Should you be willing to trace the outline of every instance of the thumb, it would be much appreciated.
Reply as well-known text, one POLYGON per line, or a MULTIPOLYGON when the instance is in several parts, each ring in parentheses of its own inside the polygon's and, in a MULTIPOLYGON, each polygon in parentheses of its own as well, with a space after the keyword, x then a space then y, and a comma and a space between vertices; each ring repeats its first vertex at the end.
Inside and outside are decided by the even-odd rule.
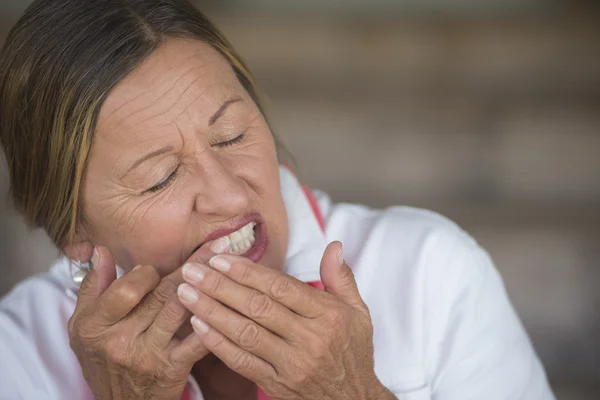
POLYGON ((339 242, 332 242, 326 248, 323 255, 320 267, 320 271, 321 279, 326 291, 334 295, 346 303, 352 306, 358 307, 363 305, 353 273, 344 260, 343 251, 343 245, 339 242))
POLYGON ((92 269, 85 277, 80 287, 78 297, 78 305, 82 306, 96 300, 116 279, 116 268, 114 260, 111 253, 107 248, 98 246, 94 250, 92 261, 92 269))

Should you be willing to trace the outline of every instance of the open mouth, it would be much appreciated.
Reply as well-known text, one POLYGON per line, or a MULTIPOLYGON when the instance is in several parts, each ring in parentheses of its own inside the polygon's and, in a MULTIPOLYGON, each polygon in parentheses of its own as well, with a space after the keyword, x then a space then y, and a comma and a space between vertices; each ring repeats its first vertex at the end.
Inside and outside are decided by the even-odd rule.
POLYGON ((239 240, 236 242, 230 242, 230 253, 239 255, 250 259, 255 262, 258 262, 263 256, 267 247, 266 227, 264 223, 258 223, 254 222, 247 225, 244 228, 248 229, 246 232, 247 236, 243 238, 243 242, 239 240), (252 224, 251 228, 246 228, 246 227, 252 224))
MULTIPOLYGON (((265 224, 261 222, 259 216, 250 216, 241 221, 243 225, 234 231, 228 230, 219 230, 210 235, 206 238, 206 242, 224 238, 228 241, 229 247, 227 253, 245 257, 255 262, 260 261, 264 255, 268 244, 266 228, 265 224)), ((201 247, 200 245, 196 250, 201 247)))

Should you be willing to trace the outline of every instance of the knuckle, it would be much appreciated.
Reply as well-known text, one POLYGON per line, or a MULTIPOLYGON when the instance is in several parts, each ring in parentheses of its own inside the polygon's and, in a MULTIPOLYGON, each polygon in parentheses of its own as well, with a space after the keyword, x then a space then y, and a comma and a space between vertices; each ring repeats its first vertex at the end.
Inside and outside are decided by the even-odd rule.
POLYGON ((336 309, 330 309, 326 314, 326 320, 329 327, 336 331, 345 330, 348 326, 350 318, 347 312, 342 310, 336 309))
POLYGON ((121 302, 128 306, 134 306, 139 303, 144 294, 136 285, 131 282, 124 282, 117 290, 116 294, 121 302))
POLYGON ((163 307, 162 314, 166 323, 171 324, 177 323, 187 314, 187 310, 178 304, 173 301, 168 303, 163 307))
POLYGON ((238 339, 241 346, 251 351, 255 349, 260 345, 261 339, 261 333, 257 326, 253 323, 249 323, 244 325, 240 330, 238 334, 238 339))
POLYGON ((290 382, 288 384, 292 389, 299 390, 306 386, 308 382, 310 382, 312 378, 312 372, 314 369, 311 365, 307 364, 303 364, 301 368, 296 368, 291 376, 290 382))
POLYGON ((136 375, 144 377, 158 378, 161 381, 165 378, 164 370, 156 368, 156 367, 153 363, 141 358, 128 362, 122 361, 123 366, 130 366, 134 368, 136 375))
POLYGON ((81 320, 75 320, 72 325, 72 330, 71 334, 72 338, 76 338, 80 340, 85 343, 85 342, 89 342, 95 339, 97 334, 97 329, 92 322, 88 319, 81 320))
POLYGON ((239 269, 240 282, 242 283, 246 283, 250 281, 250 277, 252 273, 252 270, 250 266, 246 263, 239 263, 238 267, 239 269))
POLYGON ((221 335, 219 335, 211 339, 211 347, 214 349, 220 349, 224 347, 227 343, 225 337, 221 335))
POLYGON ((73 338, 75 335, 75 333, 76 329, 75 329, 77 322, 77 317, 74 315, 69 318, 67 327, 68 331, 69 337, 73 338))
POLYGON ((293 289, 291 284, 289 278, 283 275, 278 275, 271 279, 268 285, 269 293, 272 298, 276 300, 280 300, 289 296, 293 289))
POLYGON ((261 293, 257 292, 252 292, 248 299, 248 307, 249 317, 253 319, 256 318, 263 318, 267 317, 271 314, 273 310, 274 304, 273 300, 267 296, 261 293))
POLYGON ((203 308, 203 317, 208 320, 210 320, 218 311, 218 303, 215 301, 209 301, 203 308))
POLYGON ((370 317, 365 317, 362 324, 364 330, 368 335, 372 337, 374 332, 374 329, 372 321, 370 317))
POLYGON ((162 377, 168 382, 174 382, 181 381, 184 376, 186 375, 186 370, 178 366, 174 366, 170 368, 167 368, 163 371, 161 373, 162 377))
MULTIPOLYGON (((307 347, 311 356, 311 361, 319 362, 331 356, 331 350, 327 343, 322 337, 314 336, 308 343, 307 347)), ((310 363, 305 366, 304 370, 307 371, 313 369, 310 363)))
POLYGON ((140 264, 142 265, 138 265, 135 269, 139 274, 146 276, 152 276, 157 275, 157 272, 155 268, 151 265, 145 264, 140 264))
POLYGON ((127 356, 129 349, 128 337, 123 334, 110 337, 106 340, 104 352, 107 359, 113 364, 123 366, 127 365, 127 356))
POLYGON ((212 294, 218 294, 222 292, 223 287, 225 280, 224 276, 220 274, 210 274, 212 275, 212 279, 210 279, 210 282, 209 287, 212 294))
POLYGON ((161 303, 165 302, 177 292, 178 286, 177 282, 170 278, 164 278, 157 287, 153 290, 152 294, 157 301, 161 303))
POLYGON ((231 364, 231 368, 236 371, 241 373, 245 372, 250 371, 252 364, 252 358, 250 354, 244 351, 237 351, 232 357, 231 364))

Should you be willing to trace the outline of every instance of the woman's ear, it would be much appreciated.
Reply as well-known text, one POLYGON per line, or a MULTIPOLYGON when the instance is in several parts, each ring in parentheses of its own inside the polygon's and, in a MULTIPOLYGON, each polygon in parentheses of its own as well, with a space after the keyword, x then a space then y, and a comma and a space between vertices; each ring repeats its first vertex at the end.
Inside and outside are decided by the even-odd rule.
POLYGON ((73 243, 65 246, 64 245, 62 249, 66 256, 73 261, 77 261, 85 263, 91 261, 93 255, 94 247, 91 242, 87 241, 83 241, 81 242, 73 243))

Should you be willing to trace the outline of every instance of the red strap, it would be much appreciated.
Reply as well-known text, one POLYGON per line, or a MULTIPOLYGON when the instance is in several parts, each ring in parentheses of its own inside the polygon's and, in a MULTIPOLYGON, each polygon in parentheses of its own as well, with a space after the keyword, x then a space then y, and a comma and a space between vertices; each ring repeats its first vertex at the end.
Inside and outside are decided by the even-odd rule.
POLYGON ((192 400, 189 390, 188 386, 187 384, 182 395, 180 399, 181 400, 192 400))
MULTIPOLYGON (((311 190, 303 185, 303 190, 310 204, 316 219, 320 226, 323 232, 325 232, 325 221, 323 216, 318 206, 318 204, 311 190)), ((258 387, 257 396, 257 400, 270 400, 266 394, 258 387)), ((183 394, 180 400, 192 400, 188 387, 186 386, 183 394)), ((313 287, 323 290, 324 287, 321 281, 316 281, 314 282, 309 282, 308 284, 313 287)))
POLYGON ((258 389, 257 396, 257 400, 270 400, 268 396, 259 388, 258 389))
POLYGON ((303 190, 310 204, 316 219, 320 226, 324 234, 325 231, 325 221, 317 202, 311 190, 305 186, 302 186, 303 190))
MULTIPOLYGON (((320 226, 324 234, 325 232, 325 220, 322 214, 315 197, 310 189, 306 186, 302 186, 304 192, 310 204, 316 219, 320 226)), ((324 290, 324 287, 321 281, 316 281, 314 282, 308 282, 309 285, 318 289, 324 290)))

